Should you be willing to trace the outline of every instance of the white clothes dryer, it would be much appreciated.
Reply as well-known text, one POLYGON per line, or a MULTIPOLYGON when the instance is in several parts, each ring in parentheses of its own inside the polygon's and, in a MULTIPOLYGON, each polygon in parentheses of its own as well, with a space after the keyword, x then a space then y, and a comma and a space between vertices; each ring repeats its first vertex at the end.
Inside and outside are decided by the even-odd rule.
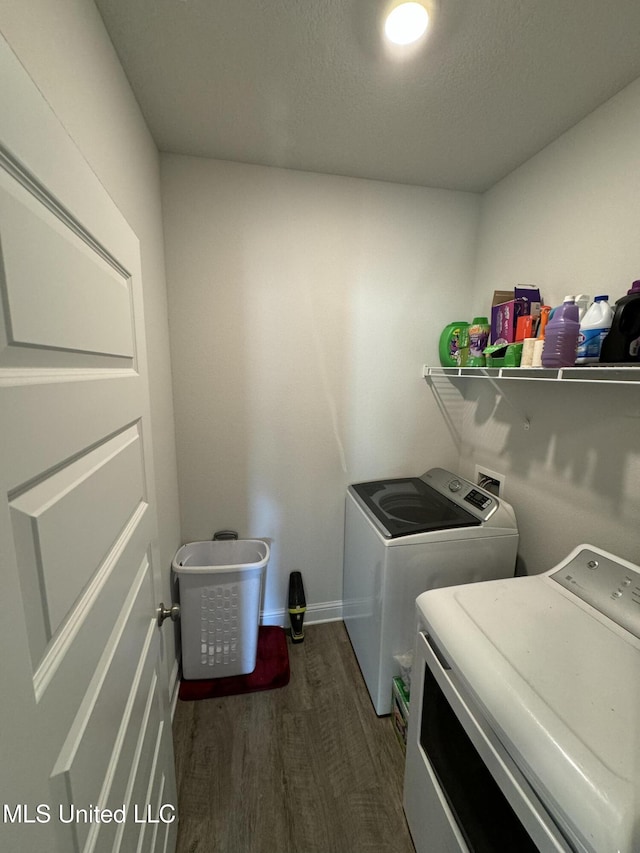
POLYGON ((541 574, 424 592, 416 601, 417 626, 404 785, 404 808, 417 853, 447 850, 456 853, 511 851, 530 853, 639 853, 640 843, 640 567, 590 544, 579 545, 555 567, 541 574))
POLYGON ((392 678, 401 672, 395 657, 413 649, 415 628, 415 600, 422 592, 435 588, 513 576, 518 544, 518 532, 514 511, 508 503, 458 476, 441 468, 433 468, 420 477, 383 480, 349 485, 346 498, 343 591, 344 622, 377 715, 391 713, 392 678))

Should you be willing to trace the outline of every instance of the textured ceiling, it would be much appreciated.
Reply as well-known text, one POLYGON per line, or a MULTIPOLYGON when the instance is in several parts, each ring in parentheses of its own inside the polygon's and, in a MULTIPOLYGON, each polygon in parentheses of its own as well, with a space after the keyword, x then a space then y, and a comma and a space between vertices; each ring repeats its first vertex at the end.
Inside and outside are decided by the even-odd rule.
POLYGON ((389 2, 376 0, 95 0, 157 145, 163 151, 333 174, 475 191, 485 190, 640 75, 640 0, 437 0, 432 29, 421 50, 392 55, 385 50, 380 37, 381 19, 389 2))

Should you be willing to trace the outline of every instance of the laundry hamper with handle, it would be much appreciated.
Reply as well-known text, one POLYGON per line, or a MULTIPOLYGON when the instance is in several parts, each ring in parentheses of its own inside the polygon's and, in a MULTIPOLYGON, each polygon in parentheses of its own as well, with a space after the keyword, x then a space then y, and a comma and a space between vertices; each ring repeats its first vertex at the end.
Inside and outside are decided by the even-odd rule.
POLYGON ((262 582, 270 554, 269 544, 261 540, 238 539, 195 542, 184 545, 176 553, 172 566, 179 579, 183 678, 188 679, 206 679, 247 674, 255 670, 256 662, 260 606, 262 582))

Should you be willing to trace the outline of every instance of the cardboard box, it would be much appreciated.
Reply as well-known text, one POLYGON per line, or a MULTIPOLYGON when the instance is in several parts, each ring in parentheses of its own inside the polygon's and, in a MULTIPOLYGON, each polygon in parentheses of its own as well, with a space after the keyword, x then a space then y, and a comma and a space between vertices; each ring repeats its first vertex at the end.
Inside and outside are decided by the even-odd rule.
POLYGON ((539 289, 531 285, 517 285, 512 292, 506 291, 494 291, 491 314, 491 341, 493 345, 499 342, 512 343, 517 340, 517 325, 519 316, 531 315, 536 319, 540 312, 540 294, 539 289), (506 295, 508 299, 502 299, 506 295))
POLYGON ((394 677, 392 681, 392 707, 391 714, 394 730, 403 749, 406 750, 407 735, 409 712, 409 699, 403 682, 400 677, 394 677))
MULTIPOLYGON (((511 290, 496 290, 493 292, 492 307, 518 298, 526 299, 531 305, 541 302, 540 292, 538 288, 532 285, 518 284, 511 290)), ((535 313, 534 310, 529 313, 535 313)))
POLYGON ((508 302, 513 299, 515 294, 513 290, 507 291, 501 291, 495 290, 493 294, 492 303, 492 307, 504 303, 508 302))
POLYGON ((523 342, 517 343, 493 345, 485 349, 486 363, 487 367, 520 367, 522 359, 523 342))
POLYGON ((491 316, 491 340, 492 344, 503 343, 513 343, 516 339, 517 317, 528 313, 529 305, 528 301, 524 299, 512 299, 512 300, 493 306, 491 316))
POLYGON ((528 314, 519 316, 518 315, 516 329, 516 341, 523 341, 527 338, 534 337, 534 330, 535 316, 528 314))
POLYGON ((528 310, 524 313, 532 315, 536 320, 540 313, 541 302, 542 302, 539 289, 532 285, 517 285, 514 289, 514 298, 519 299, 525 299, 528 303, 528 310))

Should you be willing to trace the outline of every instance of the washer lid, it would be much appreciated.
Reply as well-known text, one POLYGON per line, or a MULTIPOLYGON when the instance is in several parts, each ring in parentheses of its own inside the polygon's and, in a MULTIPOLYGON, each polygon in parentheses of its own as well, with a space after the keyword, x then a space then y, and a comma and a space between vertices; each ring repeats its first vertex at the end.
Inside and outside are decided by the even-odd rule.
POLYGON ((582 849, 599 853, 606 850, 636 853, 640 848, 640 640, 553 581, 548 575, 509 579, 429 591, 418 598, 418 607, 444 656, 486 715, 489 723, 563 831, 582 849))
POLYGON ((479 526, 482 520, 426 484, 422 478, 400 478, 349 485, 349 490, 358 497, 375 519, 384 535, 391 538, 415 533, 465 527, 479 526))

